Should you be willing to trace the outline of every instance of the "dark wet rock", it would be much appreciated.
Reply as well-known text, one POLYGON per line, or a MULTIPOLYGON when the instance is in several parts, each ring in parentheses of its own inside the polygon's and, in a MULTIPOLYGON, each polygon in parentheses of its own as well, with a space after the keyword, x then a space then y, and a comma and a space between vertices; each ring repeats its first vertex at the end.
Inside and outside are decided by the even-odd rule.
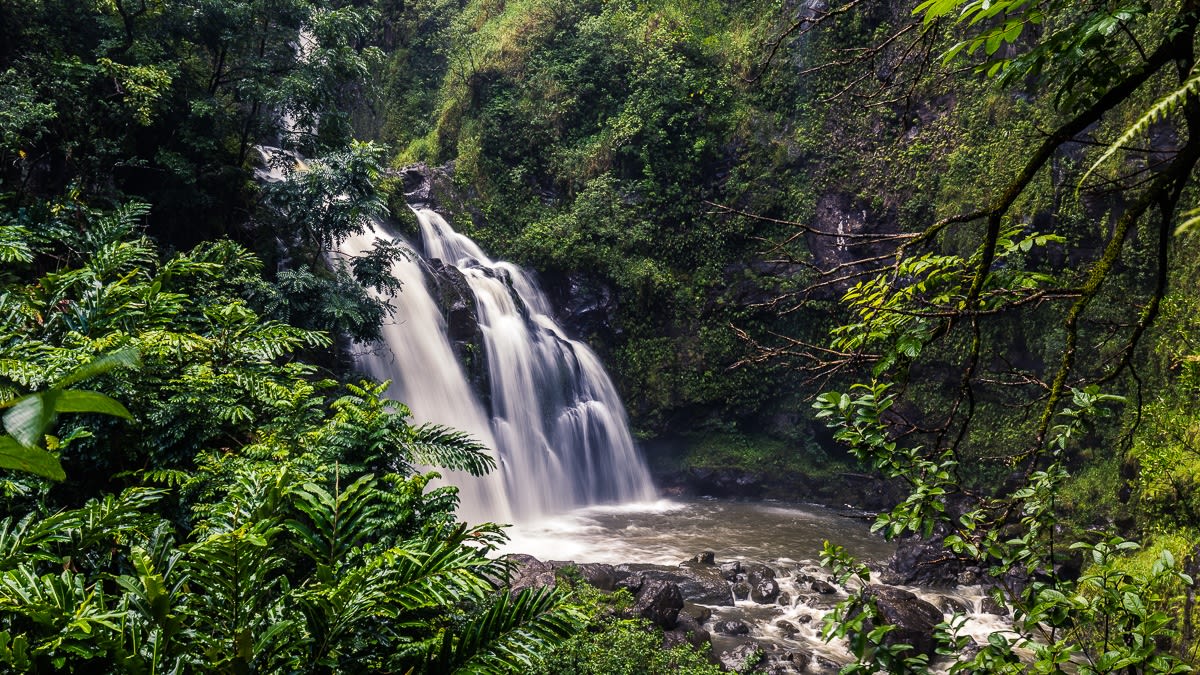
POLYGON ((629 574, 617 582, 617 588, 626 590, 635 595, 639 592, 645 580, 643 576, 639 574, 629 574))
POLYGON ((1007 608, 990 596, 985 596, 981 602, 980 609, 981 613, 990 614, 1003 617, 1009 615, 1007 608))
POLYGON ((748 599, 753 589, 749 582, 741 581, 732 585, 731 590, 734 597, 739 600, 748 599))
POLYGON ((752 584, 750 596, 753 601, 762 604, 774 603, 780 593, 780 589, 778 584, 774 578, 760 578, 757 582, 752 584))
POLYGON ((827 192, 818 197, 813 220, 813 232, 819 231, 835 236, 819 235, 810 232, 807 241, 813 256, 822 269, 844 264, 850 279, 830 286, 827 291, 831 296, 841 293, 855 281, 852 272, 863 268, 867 264, 860 261, 883 253, 882 245, 852 245, 857 234, 894 232, 897 228, 897 216, 894 209, 879 210, 855 195, 838 192, 827 192))
POLYGON ((715 632, 726 635, 747 635, 749 632, 749 626, 743 621, 734 619, 717 621, 712 628, 715 632))
POLYGON ((931 587, 952 587, 958 585, 960 575, 968 569, 969 564, 944 547, 942 534, 936 533, 928 538, 917 535, 912 535, 901 540, 896 551, 889 560, 880 577, 884 583, 894 585, 911 585, 931 587))
POLYGON ((725 649, 720 650, 716 655, 717 660, 721 667, 727 670, 741 672, 746 672, 753 669, 764 661, 763 650, 758 644, 752 641, 746 641, 725 649))
POLYGON ((582 579, 590 585, 600 590, 608 592, 615 591, 619 576, 613 565, 600 563, 583 563, 574 566, 582 579))
POLYGON ((781 592, 777 599, 777 604, 784 607, 790 607, 792 604, 792 598, 790 594, 786 592, 781 592))
POLYGON ((965 603, 955 598, 943 597, 938 603, 943 613, 948 614, 968 614, 970 609, 965 603))
POLYGON ((746 570, 747 580, 751 585, 755 585, 764 579, 776 579, 776 572, 771 568, 764 565, 751 565, 746 570))
POLYGON ((811 666, 810 670, 820 673, 838 673, 844 665, 819 654, 813 653, 812 658, 810 662, 811 666))
POLYGON ((672 567, 642 564, 629 564, 616 566, 616 572, 627 571, 631 574, 638 575, 648 580, 653 579, 669 581, 677 584, 685 600, 705 605, 729 606, 734 603, 727 583, 722 577, 718 568, 714 566, 688 566, 672 567))
POLYGON ((982 571, 976 567, 969 567, 958 573, 955 580, 958 586, 965 586, 976 585, 980 583, 983 577, 982 571))
POLYGON ((684 610, 697 621, 702 624, 708 622, 713 613, 711 608, 685 601, 684 610))
POLYGON ((738 576, 742 570, 741 565, 739 561, 732 561, 730 562, 722 563, 719 568, 722 576, 726 581, 732 582, 736 581, 738 576))
POLYGON ((405 201, 416 208, 436 208, 437 204, 433 194, 433 181, 434 169, 423 163, 403 167, 399 171, 403 186, 405 201))
POLYGON ((936 607, 906 590, 889 586, 872 584, 865 589, 864 597, 874 600, 882 623, 897 627, 885 636, 884 641, 887 645, 908 644, 913 646, 915 652, 932 656, 936 647, 935 628, 943 619, 942 612, 936 607))
MULTIPOLYGON (((709 632, 703 628, 698 620, 686 611, 679 614, 674 628, 670 631, 664 633, 664 641, 668 643, 687 644, 697 649, 702 649, 710 644, 711 636, 709 632)), ((674 646, 673 644, 669 644, 665 646, 674 646)))
POLYGON ((699 565, 711 566, 715 564, 715 553, 712 551, 705 551, 693 556, 689 562, 699 565))
POLYGON ((814 578, 810 584, 811 589, 821 594, 826 595, 835 594, 838 592, 837 588, 828 582, 814 578))
POLYGON ((766 663, 760 666, 761 671, 769 675, 792 675, 803 673, 807 668, 812 656, 806 652, 781 648, 773 646, 766 651, 766 663))
POLYGON ((786 620, 777 620, 774 625, 787 637, 791 637, 799 633, 800 629, 794 624, 786 620))
POLYGON ((800 616, 796 619, 798 623, 803 624, 807 624, 812 622, 814 617, 809 614, 805 614, 800 616))
POLYGON ((551 274, 544 278, 544 287, 555 311, 556 318, 569 335, 606 344, 612 344, 615 336, 621 333, 619 326, 613 324, 613 318, 617 316, 619 308, 618 296, 613 287, 596 275, 585 272, 551 274))
POLYGON ((668 629, 674 628, 683 605, 683 598, 679 588, 675 583, 656 579, 649 579, 644 582, 636 595, 634 604, 628 611, 629 616, 638 616, 646 619, 657 626, 668 629))

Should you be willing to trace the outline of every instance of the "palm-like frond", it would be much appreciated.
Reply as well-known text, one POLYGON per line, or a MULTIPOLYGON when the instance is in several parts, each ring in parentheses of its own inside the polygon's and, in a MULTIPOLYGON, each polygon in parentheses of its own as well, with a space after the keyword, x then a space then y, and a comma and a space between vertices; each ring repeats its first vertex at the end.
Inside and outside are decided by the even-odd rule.
POLYGON ((1158 101, 1142 114, 1118 139, 1108 146, 1102 154, 1085 173, 1077 185, 1081 187, 1092 173, 1122 148, 1126 147, 1137 137, 1145 133, 1154 122, 1165 118, 1180 107, 1188 97, 1200 93, 1200 66, 1194 66, 1187 79, 1177 88, 1158 101))
POLYGON ((465 471, 475 476, 481 476, 496 468, 496 463, 487 447, 466 433, 437 424, 424 424, 413 429, 413 436, 404 444, 413 462, 459 471, 465 471))
POLYGON ((564 594, 553 587, 538 590, 528 589, 515 596, 502 593, 485 613, 473 619, 456 631, 445 631, 440 642, 427 656, 425 671, 431 673, 452 673, 478 675, 499 675, 518 672, 531 666, 547 649, 580 629, 585 619, 578 611, 563 604, 564 594))
POLYGON ((382 504, 373 496, 380 488, 378 481, 372 476, 368 475, 359 478, 344 489, 338 489, 332 494, 314 483, 306 483, 294 492, 295 506, 303 515, 303 519, 289 519, 285 525, 295 534, 294 545, 314 562, 336 572, 339 566, 352 562, 354 550, 366 543, 371 535, 369 526, 382 504))

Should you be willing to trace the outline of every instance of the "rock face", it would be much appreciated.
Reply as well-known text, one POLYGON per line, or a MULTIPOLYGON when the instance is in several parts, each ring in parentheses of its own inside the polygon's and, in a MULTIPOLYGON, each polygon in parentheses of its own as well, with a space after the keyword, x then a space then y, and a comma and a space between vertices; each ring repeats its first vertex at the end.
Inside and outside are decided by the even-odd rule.
POLYGON ((884 624, 897 627, 885 636, 885 644, 908 644, 913 646, 915 652, 932 656, 936 647, 934 636, 935 628, 943 619, 942 613, 938 608, 903 589, 881 585, 869 585, 863 595, 869 599, 873 599, 884 624))
MULTIPOLYGON (((891 208, 881 212, 851 195, 843 193, 825 193, 818 198, 813 226, 807 237, 807 242, 819 266, 825 270, 840 265, 846 265, 844 275, 866 267, 856 262, 884 253, 887 247, 876 245, 863 245, 863 240, 855 236, 872 233, 887 233, 896 231, 896 215, 891 208)), ((828 290, 831 296, 840 294, 857 280, 848 278, 846 281, 831 285, 828 290)))
POLYGON ((544 280, 544 286, 556 311, 556 317, 568 334, 596 343, 592 338, 598 338, 600 344, 612 344, 615 337, 621 335, 621 329, 614 321, 619 309, 617 294, 609 284, 581 271, 559 274, 548 273, 544 280))
POLYGON ((423 163, 403 167, 399 171, 400 177, 403 183, 405 201, 416 208, 437 208, 437 201, 434 195, 433 179, 434 169, 423 163))
POLYGON ((485 406, 490 406, 488 378, 488 367, 482 331, 478 322, 475 296, 461 270, 451 265, 444 264, 441 260, 432 259, 426 267, 426 278, 432 296, 446 322, 447 336, 457 360, 462 364, 473 389, 479 394, 485 406))

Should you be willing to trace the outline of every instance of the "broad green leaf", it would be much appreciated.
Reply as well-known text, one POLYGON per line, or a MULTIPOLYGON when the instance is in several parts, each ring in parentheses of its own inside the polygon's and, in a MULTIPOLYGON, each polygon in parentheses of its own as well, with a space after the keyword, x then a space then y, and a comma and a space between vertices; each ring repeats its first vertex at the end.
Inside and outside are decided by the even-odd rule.
POLYGON ((119 417, 132 420, 132 416, 122 404, 108 396, 98 392, 78 390, 67 390, 59 393, 55 403, 55 412, 96 413, 105 414, 119 417))
POLYGON ((57 457, 42 449, 26 447, 10 436, 0 436, 0 468, 23 471, 54 480, 61 481, 65 479, 65 473, 57 457))
POLYGON ((67 375, 55 385, 58 389, 65 388, 75 383, 110 371, 117 368, 134 368, 140 364, 140 357, 137 349, 124 349, 100 357, 80 366, 67 375))
POLYGON ((3 425, 8 434, 23 446, 31 448, 39 446, 43 437, 54 420, 56 400, 60 392, 53 390, 23 396, 8 404, 9 410, 3 415, 3 425))

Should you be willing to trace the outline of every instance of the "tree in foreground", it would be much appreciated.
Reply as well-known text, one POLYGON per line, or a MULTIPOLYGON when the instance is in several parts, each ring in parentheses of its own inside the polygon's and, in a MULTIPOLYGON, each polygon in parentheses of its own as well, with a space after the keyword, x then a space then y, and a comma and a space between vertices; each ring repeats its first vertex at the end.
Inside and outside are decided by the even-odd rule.
MULTIPOLYGON (((927 0, 870 48, 847 47, 840 53, 862 76, 838 81, 833 97, 866 102, 878 119, 902 119, 914 146, 927 138, 908 102, 955 94, 946 85, 965 87, 957 109, 969 109, 968 95, 979 92, 962 71, 981 72, 995 89, 978 94, 995 106, 980 113, 1014 125, 989 136, 1007 150, 985 173, 966 176, 948 170, 943 182, 916 187, 954 196, 921 212, 926 222, 910 231, 828 232, 804 225, 803 236, 832 238, 857 252, 852 262, 826 266, 806 285, 776 303, 801 307, 818 293, 838 288, 850 319, 834 329, 827 346, 781 337, 762 356, 800 361, 826 389, 815 401, 817 413, 860 461, 910 487, 907 499, 875 522, 886 536, 938 537, 947 551, 934 565, 989 568, 1014 615, 1014 632, 996 634, 971 657, 956 621, 944 626, 942 653, 958 659, 951 670, 990 672, 1177 672, 1190 669, 1193 581, 1168 549, 1133 558, 1137 545, 1116 535, 1112 523, 1068 521, 1064 505, 1073 501, 1070 474, 1108 461, 1146 500, 1147 470, 1176 487, 1190 479, 1141 461, 1147 426, 1169 421, 1143 419, 1146 372, 1163 388, 1149 393, 1168 401, 1195 391, 1194 353, 1147 341, 1187 326, 1200 302, 1186 281, 1194 277, 1195 169, 1200 153, 1200 76, 1195 61, 1200 5, 1191 0, 1167 3, 1079 3, 1050 0, 927 0), (1106 416, 1126 401, 1132 402, 1122 430, 1106 416)), ((928 669, 930 659, 888 639, 889 626, 872 624, 873 604, 861 593, 832 617, 828 634, 848 637, 860 660, 850 671, 928 669)), ((815 10, 782 30, 768 61, 797 34, 818 35, 820 26, 872 10, 854 1, 815 10)), ((831 545, 824 556, 844 580, 865 580, 863 569, 831 545)), ((1179 447, 1190 447, 1196 416, 1175 408, 1179 447)), ((1181 531, 1195 533, 1200 521, 1183 519, 1181 531)), ((802 250, 793 259, 813 266, 802 250)), ((1195 455, 1179 459, 1195 468, 1195 455)))

